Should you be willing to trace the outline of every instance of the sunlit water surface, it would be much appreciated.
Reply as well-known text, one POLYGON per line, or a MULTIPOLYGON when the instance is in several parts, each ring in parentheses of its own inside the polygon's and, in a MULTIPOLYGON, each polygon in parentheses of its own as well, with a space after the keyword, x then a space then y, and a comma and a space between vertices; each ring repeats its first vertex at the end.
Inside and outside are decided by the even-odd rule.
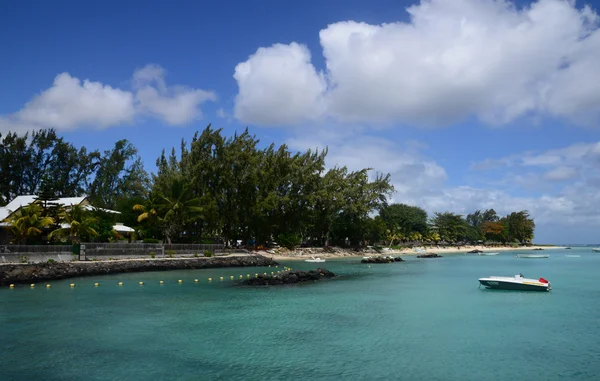
MULTIPOLYGON (((517 259, 512 251, 493 257, 470 255, 450 255, 437 259, 419 259, 407 256, 404 263, 365 266, 356 259, 329 260, 322 266, 341 275, 337 279, 314 284, 261 288, 239 286, 239 275, 278 271, 281 267, 196 270, 111 275, 51 282, 51 288, 22 286, 0 289, 0 380, 150 380, 169 379, 196 380, 207 379, 256 380, 312 379, 317 380, 479 380, 600 380, 600 287, 598 281, 600 256, 587 247, 546 251, 550 259, 517 259), (552 282, 553 290, 548 293, 486 290, 478 287, 478 277, 493 275, 510 276, 519 273, 532 278, 544 277, 552 282)), ((284 262, 295 268, 315 268, 315 264, 300 262, 284 262)))

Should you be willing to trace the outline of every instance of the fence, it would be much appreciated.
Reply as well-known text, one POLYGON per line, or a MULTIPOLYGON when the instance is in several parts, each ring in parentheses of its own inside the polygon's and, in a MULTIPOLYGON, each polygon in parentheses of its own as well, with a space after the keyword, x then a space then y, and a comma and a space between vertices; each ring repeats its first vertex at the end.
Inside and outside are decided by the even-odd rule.
POLYGON ((245 250, 235 249, 226 249, 222 244, 160 244, 138 243, 81 243, 81 251, 77 245, 12 245, 0 246, 0 263, 15 262, 44 262, 49 260, 62 261, 69 261, 74 259, 101 260, 105 259, 142 258, 192 257, 203 257, 208 252, 212 255, 224 255, 234 253, 245 252, 245 250))
POLYGON ((0 245, 0 263, 5 263, 9 262, 14 263, 44 262, 49 260, 60 261, 69 261, 74 259, 73 250, 73 245, 0 245))

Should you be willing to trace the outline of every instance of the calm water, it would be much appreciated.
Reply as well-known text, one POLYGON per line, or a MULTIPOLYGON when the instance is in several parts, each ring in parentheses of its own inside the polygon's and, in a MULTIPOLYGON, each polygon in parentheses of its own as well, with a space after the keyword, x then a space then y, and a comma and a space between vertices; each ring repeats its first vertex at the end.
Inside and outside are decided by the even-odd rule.
MULTIPOLYGON (((600 256, 587 247, 570 250, 547 250, 551 259, 517 259, 514 252, 503 252, 499 256, 453 255, 438 259, 407 258, 407 262, 384 265, 361 265, 356 259, 327 261, 327 268, 343 276, 338 279, 318 284, 255 289, 236 286, 228 278, 266 269, 227 269, 128 274, 50 282, 53 288, 0 288, 0 380, 131 380, 170 379, 193 380, 207 379, 254 380, 264 379, 383 380, 468 380, 479 379, 508 380, 600 380, 600 288, 597 283, 600 256), (479 290, 477 278, 492 275, 513 275, 520 272, 533 279, 542 276, 551 281, 554 289, 549 293, 479 290)), ((309 263, 286 262, 297 268, 315 267, 309 263)))

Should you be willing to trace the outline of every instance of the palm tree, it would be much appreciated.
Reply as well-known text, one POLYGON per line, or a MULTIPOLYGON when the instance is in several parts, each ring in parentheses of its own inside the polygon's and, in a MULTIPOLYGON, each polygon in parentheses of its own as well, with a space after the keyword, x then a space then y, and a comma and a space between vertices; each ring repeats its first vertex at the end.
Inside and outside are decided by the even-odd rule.
POLYGON ((27 244, 28 240, 41 234, 44 228, 54 223, 54 218, 42 215, 44 212, 42 207, 39 204, 35 203, 21 208, 7 220, 11 224, 10 228, 13 236, 12 242, 19 244, 27 244))
POLYGON ((178 232, 180 232, 182 227, 189 218, 193 216, 197 216, 204 210, 200 205, 200 198, 193 198, 192 188, 184 182, 183 177, 172 180, 170 192, 168 196, 163 195, 158 209, 164 213, 162 220, 163 232, 168 243, 171 244, 171 237, 178 232))
POLYGON ((73 205, 66 209, 62 210, 59 215, 63 227, 57 229, 50 233, 49 238, 54 238, 63 239, 67 238, 74 243, 79 243, 82 237, 93 237, 98 235, 98 233, 92 226, 97 223, 97 219, 88 212, 85 208, 80 205, 73 205))
POLYGON ((161 206, 162 197, 158 197, 154 192, 150 192, 145 200, 144 204, 137 204, 133 206, 133 211, 138 212, 139 214, 137 220, 139 223, 146 222, 150 232, 161 230, 159 227, 163 222, 163 220, 159 213, 159 209, 161 206))

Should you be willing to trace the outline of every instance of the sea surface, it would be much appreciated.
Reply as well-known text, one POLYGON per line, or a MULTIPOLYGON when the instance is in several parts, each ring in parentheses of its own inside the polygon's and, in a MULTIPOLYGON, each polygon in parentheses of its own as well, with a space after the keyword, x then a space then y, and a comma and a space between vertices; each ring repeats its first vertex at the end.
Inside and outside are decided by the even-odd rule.
POLYGON ((278 271, 283 267, 196 270, 109 275, 49 282, 52 287, 19 285, 14 289, 0 288, 0 380, 295 380, 600 380, 600 253, 594 254, 589 247, 568 249, 545 250, 550 259, 518 259, 513 251, 494 256, 455 254, 436 259, 422 259, 406 256, 403 263, 363 265, 358 258, 329 260, 325 263, 281 262, 294 268, 310 269, 320 265, 341 275, 336 279, 313 284, 259 288, 239 286, 239 275, 278 271), (545 277, 553 284, 552 292, 495 291, 479 288, 478 278, 491 275, 510 276, 520 273, 531 278, 545 277))

